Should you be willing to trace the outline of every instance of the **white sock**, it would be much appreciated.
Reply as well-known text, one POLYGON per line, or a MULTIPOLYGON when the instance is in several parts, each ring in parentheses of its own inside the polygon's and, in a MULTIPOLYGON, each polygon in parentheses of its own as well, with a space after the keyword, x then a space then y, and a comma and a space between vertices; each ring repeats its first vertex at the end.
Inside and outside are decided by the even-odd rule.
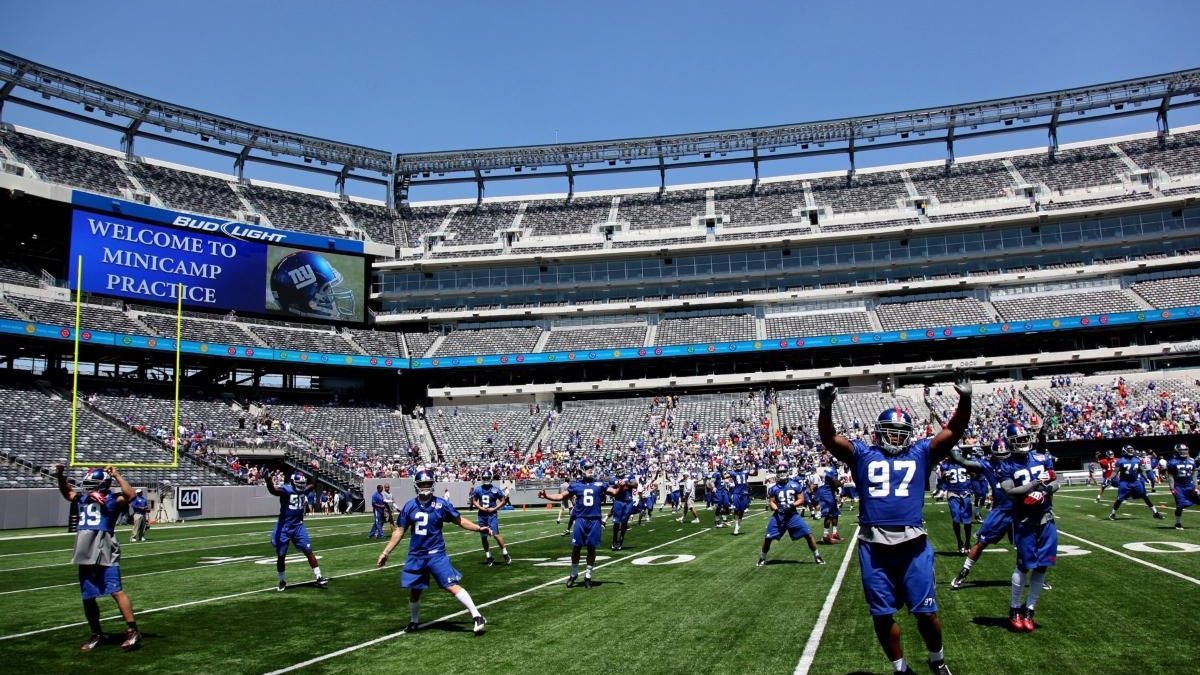
POLYGON ((508 554, 507 548, 503 546, 502 551, 502 555, 503 555, 507 556, 508 554))
POLYGON ((930 663, 938 663, 944 661, 944 648, 935 652, 929 652, 929 659, 930 663))
POLYGON ((279 581, 282 582, 286 581, 285 576, 285 572, 281 571, 277 571, 277 576, 279 581))
POLYGON ((590 578, 592 575, 593 568, 591 565, 587 565, 585 569, 585 578, 590 578))
POLYGON ((459 588, 461 589, 455 594, 455 596, 465 608, 469 611, 473 618, 480 616, 480 614, 467 590, 459 588))
POLYGON ((415 623, 419 623, 420 600, 414 601, 410 600, 409 604, 410 614, 410 622, 415 623))
POLYGON ((317 566, 312 568, 311 567, 314 578, 319 578, 322 576, 321 573, 320 568, 321 567, 317 566))
POLYGON ((836 525, 831 528, 834 535, 837 535, 838 533, 838 528, 836 525))
POLYGON ((1025 604, 1029 609, 1034 609, 1043 587, 1046 575, 1046 571, 1042 570, 1041 571, 1035 570, 1030 574, 1030 588, 1027 600, 1025 604))
POLYGON ((963 571, 969 571, 973 566, 975 561, 969 558, 966 558, 963 563, 963 571))
POLYGON ((830 533, 830 532, 829 528, 823 528, 823 535, 824 537, 828 537, 830 533))
POLYGON ((486 558, 490 560, 492 557, 490 550, 486 551, 485 550, 485 554, 486 558))
POLYGON ((1010 607, 1017 608, 1022 607, 1021 598, 1025 583, 1025 573, 1018 569, 1014 569, 1011 579, 1011 598, 1010 607))
POLYGON ((578 564, 572 564, 571 567, 571 576, 574 577, 578 576, 578 564))
POLYGON ((905 658, 901 657, 901 658, 892 662, 894 672, 904 672, 907 668, 907 663, 905 658))

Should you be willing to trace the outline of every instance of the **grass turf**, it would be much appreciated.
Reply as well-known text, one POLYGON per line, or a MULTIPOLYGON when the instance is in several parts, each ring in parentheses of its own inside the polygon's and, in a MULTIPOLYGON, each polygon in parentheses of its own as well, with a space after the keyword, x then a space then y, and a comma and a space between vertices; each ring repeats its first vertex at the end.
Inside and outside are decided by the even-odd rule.
MULTIPOLYGON (((21 537, 25 532, 0 536, 0 654, 8 672, 59 672, 81 667, 118 668, 126 672, 268 672, 386 637, 378 642, 313 664, 303 672, 338 673, 520 672, 585 673, 619 658, 623 671, 646 673, 776 673, 793 671, 850 544, 821 547, 829 565, 817 567, 802 542, 776 542, 767 567, 754 567, 766 520, 757 501, 737 538, 727 529, 710 529, 712 512, 702 513, 702 525, 678 524, 661 514, 648 525, 631 529, 623 552, 601 548, 596 588, 567 590, 561 582, 570 570, 557 562, 570 549, 550 510, 500 514, 515 562, 512 566, 483 567, 478 535, 448 529, 448 547, 468 589, 489 620, 487 636, 473 638, 470 619, 454 599, 436 588, 425 593, 421 620, 435 623, 415 634, 399 634, 408 620, 407 594, 397 586, 404 544, 384 570, 373 568, 382 543, 365 539, 369 523, 362 517, 314 517, 308 523, 329 589, 315 589, 304 561, 289 562, 289 591, 276 593, 273 554, 266 541, 272 523, 263 519, 154 528, 147 543, 123 544, 122 573, 146 638, 144 649, 129 655, 110 645, 84 655, 76 650, 86 635, 70 554, 70 536, 21 537), (665 556, 656 560, 658 565, 634 564, 645 556, 665 556)), ((1191 638, 1180 618, 1200 612, 1200 590, 1194 583, 1096 548, 1096 544, 1195 578, 1200 577, 1200 553, 1148 553, 1123 548, 1131 542, 1175 542, 1200 546, 1200 512, 1184 515, 1195 529, 1178 532, 1166 521, 1152 521, 1144 506, 1126 505, 1118 522, 1104 521, 1109 506, 1092 503, 1093 491, 1071 490, 1055 501, 1060 529, 1089 543, 1063 536, 1059 541, 1089 553, 1061 556, 1037 610, 1041 630, 1031 635, 1010 634, 1004 626, 1014 554, 1006 543, 983 555, 963 590, 950 591, 948 583, 960 566, 944 504, 928 504, 926 514, 937 555, 938 598, 945 630, 947 659, 956 672, 1026 672, 1052 664, 1057 673, 1120 673, 1124 663, 1144 673, 1178 669, 1178 652, 1143 648, 1131 663, 1128 644, 1176 644, 1191 638), (1120 625, 1121 641, 1106 639, 1120 625)), ((859 583, 855 556, 822 635, 810 673, 888 672, 888 665, 875 641, 859 583)), ((911 619, 900 616, 907 652, 919 668, 925 654, 911 619)), ((115 634, 124 629, 111 600, 101 601, 106 630, 115 634)), ((844 514, 844 535, 853 531, 854 511, 844 514)))

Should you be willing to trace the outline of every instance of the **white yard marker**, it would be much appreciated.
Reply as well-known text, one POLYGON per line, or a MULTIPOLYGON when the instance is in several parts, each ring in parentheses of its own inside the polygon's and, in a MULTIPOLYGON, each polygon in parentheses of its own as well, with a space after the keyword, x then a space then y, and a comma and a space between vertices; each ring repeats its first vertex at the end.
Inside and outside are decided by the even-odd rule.
MULTIPOLYGON (((794 675, 807 675, 813 663, 816 653, 844 579, 856 545, 853 543, 847 548, 831 589, 828 594, 800 658, 794 671, 794 675)), ((860 527, 856 527, 854 532, 848 542, 856 542, 860 527)))
POLYGON ((1093 547, 1099 549, 1128 560, 1170 575, 1200 586, 1200 580, 1173 570, 1169 569, 1110 548, 1085 539, 1076 535, 1071 534, 1059 529, 1058 533, 1076 540, 1093 547))

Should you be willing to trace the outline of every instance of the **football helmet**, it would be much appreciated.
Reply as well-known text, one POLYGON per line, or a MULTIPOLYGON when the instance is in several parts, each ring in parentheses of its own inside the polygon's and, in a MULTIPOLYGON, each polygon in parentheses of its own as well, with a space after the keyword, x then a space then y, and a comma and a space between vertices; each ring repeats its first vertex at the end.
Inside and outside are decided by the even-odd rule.
POLYGON ((616 462, 613 467, 613 473, 619 478, 625 476, 625 468, 623 462, 616 462))
POLYGON ((481 476, 481 484, 484 486, 490 486, 493 480, 493 473, 491 469, 485 469, 481 476))
POLYGON ((429 502, 434 496, 434 485, 435 481, 433 473, 425 469, 421 469, 415 474, 414 481, 416 486, 418 499, 423 502, 429 502))
POLYGON ((1105 451, 1105 456, 1108 458, 1113 458, 1115 455, 1114 451, 1110 449, 1109 449, 1105 451))
POLYGON ((580 464, 580 469, 583 479, 589 481, 594 479, 595 467, 593 462, 589 459, 583 459, 580 464))
POLYGON ((296 488, 303 489, 307 487, 308 481, 307 477, 304 473, 297 471, 292 474, 291 478, 291 482, 296 488))
POLYGON ((1006 426, 1004 436, 1005 444, 1008 448, 1010 452, 1021 453, 1028 453, 1032 448, 1032 439, 1030 434, 1023 424, 1013 422, 1006 426))
POLYGON ((1131 445, 1126 444, 1122 448, 1122 455, 1128 457, 1133 457, 1137 455, 1136 449, 1131 445))
POLYGON ((354 289, 342 287, 344 276, 327 259, 318 253, 307 251, 297 251, 284 256, 275 266, 270 277, 270 290, 276 303, 282 311, 299 316, 335 320, 344 320, 352 318, 356 312, 354 289))
POLYGON ((990 455, 995 460, 1002 460, 1006 459, 1011 455, 1011 451, 1008 447, 1004 438, 997 438, 992 443, 990 455))
POLYGON ((85 492, 93 492, 98 491, 103 492, 107 492, 111 489, 112 479, 110 475, 102 469, 87 469, 80 485, 85 492))
POLYGON ((1186 458, 1190 456, 1190 450, 1188 446, 1183 443, 1179 443, 1174 446, 1174 451, 1177 457, 1186 458))
POLYGON ((777 483, 784 483, 788 481, 790 477, 790 467, 785 463, 779 463, 776 470, 776 479, 777 483))
POLYGON ((909 446, 914 430, 910 415, 898 408, 884 410, 879 416, 875 428, 878 443, 888 454, 898 454, 905 451, 909 446))

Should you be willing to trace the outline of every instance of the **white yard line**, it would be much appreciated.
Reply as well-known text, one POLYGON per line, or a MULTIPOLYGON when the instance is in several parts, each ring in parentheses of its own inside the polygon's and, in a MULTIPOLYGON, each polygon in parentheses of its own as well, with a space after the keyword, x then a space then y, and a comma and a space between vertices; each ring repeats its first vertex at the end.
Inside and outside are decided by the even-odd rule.
POLYGON ((1194 584, 1200 585, 1200 579, 1195 578, 1141 559, 1063 531, 1061 528, 1057 533, 1125 559, 1156 570, 1194 584))
MULTIPOLYGON (((216 602, 276 590, 274 586, 258 589, 155 608, 137 610, 138 616, 216 602)), ((54 631, 86 625, 86 622, 76 622, 14 634, 0 636, 0 642, 54 631)), ((331 579, 337 579, 351 577, 387 569, 397 569, 386 567, 380 568, 374 567, 329 577, 331 579)), ((510 546, 548 538, 562 536, 558 531, 550 534, 519 541, 510 542, 510 546)), ((449 558, 478 551, 472 550, 449 554, 449 558)), ((121 618, 120 614, 103 618, 102 621, 113 621, 121 618)), ((311 585, 310 581, 296 584, 296 586, 311 585)))
MULTIPOLYGON (((405 635, 406 631, 402 630, 340 649, 269 673, 266 675, 279 675, 297 670, 360 650, 405 635)), ((480 609, 526 595, 547 587, 565 582, 570 577, 564 576, 478 605, 476 607, 480 609)), ((671 545, 708 531, 713 528, 704 528, 690 534, 596 566, 592 569, 598 569, 619 563, 631 558, 640 557, 651 551, 671 545)), ((421 627, 425 627, 455 618, 468 612, 464 609, 422 624, 421 627)))
POLYGON ((812 665, 823 634, 826 628, 834 605, 845 577, 850 561, 857 546, 857 537, 861 528, 857 527, 849 540, 850 544, 847 548, 831 589, 827 596, 795 669, 793 675, 807 675, 812 665))

